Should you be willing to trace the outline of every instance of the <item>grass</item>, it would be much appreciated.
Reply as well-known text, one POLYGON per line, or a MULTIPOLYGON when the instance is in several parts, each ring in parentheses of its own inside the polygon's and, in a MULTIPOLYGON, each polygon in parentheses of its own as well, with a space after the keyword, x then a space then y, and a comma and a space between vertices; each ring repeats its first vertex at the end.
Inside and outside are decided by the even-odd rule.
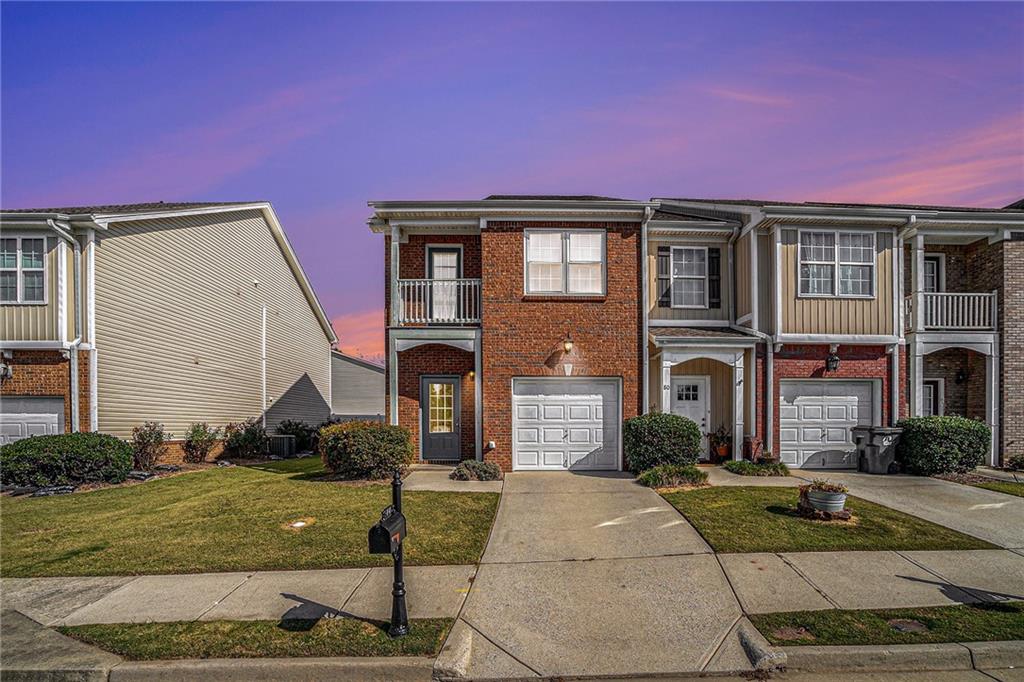
POLYGON ((976 487, 982 488, 1020 497, 1024 497, 1024 483, 1007 481, 992 481, 988 482, 972 484, 976 487))
POLYGON ((879 645, 1018 640, 1024 639, 1024 602, 1005 602, 936 607, 857 611, 840 610, 798 612, 749 615, 751 621, 773 645, 879 645), (888 622, 896 619, 914 621, 924 626, 921 632, 900 632, 888 622))
POLYGON ((754 462, 747 460, 730 460, 723 463, 723 468, 732 473, 743 476, 789 476, 790 473, 787 466, 781 462, 754 462))
POLYGON ((795 512, 799 492, 793 488, 745 487, 715 487, 686 491, 665 493, 664 497, 690 521, 716 551, 725 553, 748 552, 796 552, 807 551, 987 549, 996 547, 981 540, 886 507, 853 497, 847 498, 847 507, 855 515, 852 522, 821 522, 804 519, 795 512))
POLYGON ((387 623, 342 618, 315 621, 301 620, 275 621, 221 621, 88 625, 58 628, 64 634, 131 660, 152 660, 216 658, 382 656, 435 656, 439 650, 454 619, 423 619, 410 621, 410 634, 395 640, 386 635, 387 623))
MULTIPOLYGON (((355 567, 390 565, 391 556, 367 554, 367 531, 390 501, 389 484, 346 485, 322 480, 323 468, 315 457, 244 467, 213 469, 156 480, 137 485, 50 498, 0 498, 0 573, 5 577, 119 575, 355 567), (286 525, 301 518, 310 524, 298 531, 286 525)), ((409 492, 403 496, 409 531, 404 554, 408 565, 475 564, 483 551, 499 498, 497 493, 409 492)))

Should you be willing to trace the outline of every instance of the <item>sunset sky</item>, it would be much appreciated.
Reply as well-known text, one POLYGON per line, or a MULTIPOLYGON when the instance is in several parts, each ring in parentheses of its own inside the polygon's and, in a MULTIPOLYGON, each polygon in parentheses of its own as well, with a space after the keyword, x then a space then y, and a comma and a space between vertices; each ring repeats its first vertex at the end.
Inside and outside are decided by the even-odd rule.
POLYGON ((1024 3, 678 4, 333 4, 279 3, 179 4, 2 4, 0 199, 4 208, 145 201, 271 200, 348 353, 379 358, 382 348, 383 244, 366 226, 368 199, 479 198, 492 193, 585 193, 637 198, 680 196, 931 203, 1002 206, 1024 195, 1024 3))

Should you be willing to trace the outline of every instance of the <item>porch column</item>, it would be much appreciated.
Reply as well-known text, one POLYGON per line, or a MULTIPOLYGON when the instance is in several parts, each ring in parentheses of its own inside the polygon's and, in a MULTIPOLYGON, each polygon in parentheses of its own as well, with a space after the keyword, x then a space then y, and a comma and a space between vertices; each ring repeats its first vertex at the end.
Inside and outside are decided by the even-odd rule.
POLYGON ((985 357, 986 373, 986 417, 991 430, 990 460, 989 465, 998 466, 999 444, 999 368, 998 345, 993 342, 990 353, 985 357))
POLYGON ((398 426, 398 369, 397 352, 395 339, 388 333, 388 361, 389 395, 389 402, 390 424, 398 426))
POLYGON ((924 363, 921 345, 915 337, 908 350, 909 374, 911 383, 909 411, 911 416, 917 417, 922 416, 923 406, 923 367, 924 363))
POLYGON ((671 369, 673 364, 672 360, 667 358, 663 354, 662 361, 662 380, 661 403, 661 412, 667 414, 671 412, 671 369))
POLYGON ((477 461, 482 461, 483 457, 482 450, 482 440, 483 436, 482 429, 482 363, 481 330, 476 330, 476 337, 474 341, 474 365, 475 369, 474 382, 474 408, 475 430, 475 457, 477 461))
POLYGON ((924 237, 920 234, 913 236, 913 255, 911 267, 913 294, 913 329, 918 332, 923 331, 924 327, 924 259, 925 255, 924 248, 924 237))
POLYGON ((399 259, 400 229, 396 226, 391 226, 390 257, 390 325, 393 326, 398 326, 399 316, 399 308, 401 304, 399 297, 399 287, 398 283, 400 270, 399 267, 399 259))
POLYGON ((742 450, 744 430, 743 393, 744 351, 736 352, 733 364, 733 379, 734 389, 733 412, 734 421, 733 436, 733 460, 742 459, 742 450))

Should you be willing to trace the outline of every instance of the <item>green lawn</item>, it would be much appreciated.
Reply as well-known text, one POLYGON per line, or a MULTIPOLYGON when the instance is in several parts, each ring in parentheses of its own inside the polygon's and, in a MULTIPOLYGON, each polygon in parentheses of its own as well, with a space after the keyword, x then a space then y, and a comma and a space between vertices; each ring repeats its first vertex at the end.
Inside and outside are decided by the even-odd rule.
POLYGON ((883 506, 853 497, 848 497, 847 506, 854 514, 854 522, 846 523, 809 521, 796 514, 797 488, 747 487, 715 487, 694 490, 665 493, 664 497, 690 521, 716 551, 728 553, 863 550, 923 550, 996 548, 989 543, 883 506))
POLYGON ((410 634, 393 640, 386 634, 387 623, 337 618, 314 621, 300 620, 278 621, 226 621, 91 625, 58 628, 64 634, 132 660, 280 657, 397 656, 435 656, 438 652, 454 619, 423 619, 410 621, 410 634))
POLYGON ((862 611, 836 610, 749 615, 751 620, 772 645, 878 645, 1020 640, 1024 638, 1024 602, 1010 602, 919 608, 862 611), (900 632, 889 621, 917 621, 919 632, 900 632))
POLYGON ((1007 481, 993 481, 973 484, 974 486, 1007 494, 1024 497, 1024 483, 1007 481))
MULTIPOLYGON (((367 554, 367 530, 390 500, 389 484, 354 486, 319 480, 323 472, 318 458, 273 462, 255 467, 231 467, 179 475, 135 485, 50 498, 0 498, 0 572, 4 577, 118 575, 354 567, 390 565, 391 557, 367 554), (288 528, 287 524, 302 518, 311 523, 299 531, 288 528)), ((409 565, 476 563, 483 551, 499 498, 497 493, 408 492, 403 496, 409 531, 404 557, 409 565)))

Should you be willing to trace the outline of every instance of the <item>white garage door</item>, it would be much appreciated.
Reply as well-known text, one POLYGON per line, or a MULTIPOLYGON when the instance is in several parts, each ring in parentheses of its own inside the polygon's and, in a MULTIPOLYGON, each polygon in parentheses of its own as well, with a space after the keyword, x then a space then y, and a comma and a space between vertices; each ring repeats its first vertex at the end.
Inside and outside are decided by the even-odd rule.
POLYGON ((619 468, 620 422, 619 381, 615 379, 563 378, 513 379, 513 470, 615 470, 619 468))
POLYGON ((31 436, 63 433, 64 417, 64 408, 63 399, 58 397, 4 397, 0 403, 0 446, 31 436))
POLYGON ((780 460, 789 466, 805 468, 857 468, 857 459, 850 428, 859 424, 872 424, 874 383, 866 381, 816 380, 812 381, 782 381, 780 407, 780 460))

